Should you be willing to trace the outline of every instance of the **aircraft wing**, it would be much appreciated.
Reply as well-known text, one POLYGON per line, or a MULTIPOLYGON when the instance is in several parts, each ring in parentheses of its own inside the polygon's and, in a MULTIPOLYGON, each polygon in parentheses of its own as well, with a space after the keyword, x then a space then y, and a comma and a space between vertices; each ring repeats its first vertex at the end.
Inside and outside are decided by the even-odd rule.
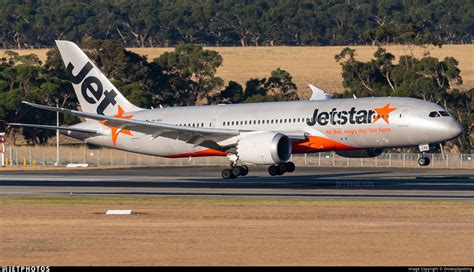
POLYGON ((219 150, 226 150, 226 147, 218 145, 217 142, 236 136, 240 135, 240 131, 233 129, 205 128, 199 127, 194 127, 180 126, 172 124, 161 123, 145 121, 125 118, 115 117, 83 112, 69 109, 52 107, 23 101, 21 102, 30 106, 50 111, 59 112, 85 118, 101 121, 104 125, 117 128, 120 130, 125 129, 150 135, 150 140, 152 140, 159 136, 171 138, 184 141, 195 145, 199 145, 219 150))

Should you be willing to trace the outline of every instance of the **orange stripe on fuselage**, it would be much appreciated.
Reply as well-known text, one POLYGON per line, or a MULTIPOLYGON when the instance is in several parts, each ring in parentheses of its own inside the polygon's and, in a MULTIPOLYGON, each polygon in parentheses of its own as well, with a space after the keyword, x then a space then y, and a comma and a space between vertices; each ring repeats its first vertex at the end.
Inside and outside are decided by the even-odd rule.
MULTIPOLYGON (((315 136, 310 136, 305 140, 299 141, 292 143, 292 153, 296 154, 299 153, 308 153, 324 151, 329 150, 344 150, 357 149, 357 148, 347 145, 341 143, 331 139, 315 136)), ((210 156, 225 156, 229 153, 211 149, 200 150, 200 151, 185 153, 169 155, 162 157, 171 158, 195 157, 210 156)))
POLYGON ((331 150, 345 150, 356 149, 356 148, 336 141, 334 140, 317 136, 308 136, 308 138, 304 140, 295 142, 292 145, 292 153, 307 153, 324 151, 331 150))
POLYGON ((176 154, 164 156, 162 157, 170 158, 174 158, 193 157, 212 156, 226 156, 228 152, 224 152, 212 149, 204 149, 206 150, 201 150, 199 151, 186 153, 176 154))

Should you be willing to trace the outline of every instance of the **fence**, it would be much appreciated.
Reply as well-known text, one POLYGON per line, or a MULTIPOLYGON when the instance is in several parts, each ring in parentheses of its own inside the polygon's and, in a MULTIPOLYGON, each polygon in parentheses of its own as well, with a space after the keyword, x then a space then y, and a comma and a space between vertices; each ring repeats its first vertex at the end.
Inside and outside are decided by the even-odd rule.
MULTIPOLYGON (((87 164, 91 166, 173 166, 212 165, 220 165, 224 166, 229 165, 228 159, 224 157, 209 157, 187 158, 170 159, 133 153, 105 148, 95 149, 84 146, 60 146, 60 161, 59 165, 66 165, 71 163, 80 164, 87 164)), ((385 153, 378 157, 372 158, 347 158, 341 157, 332 152, 324 152, 320 153, 292 155, 292 161, 299 166, 325 166, 348 167, 419 167, 417 161, 421 154, 419 153, 385 153)), ((56 161, 56 148, 52 146, 6 146, 5 154, 7 165, 11 167, 20 166, 38 166, 55 165, 56 161)), ((426 153, 431 160, 429 167, 436 168, 457 168, 474 169, 474 154, 436 154, 426 153)))

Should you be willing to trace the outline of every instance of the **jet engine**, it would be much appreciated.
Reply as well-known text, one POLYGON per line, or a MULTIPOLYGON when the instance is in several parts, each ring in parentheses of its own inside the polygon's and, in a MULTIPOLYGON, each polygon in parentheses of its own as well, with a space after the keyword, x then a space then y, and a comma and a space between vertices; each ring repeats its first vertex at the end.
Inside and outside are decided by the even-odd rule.
POLYGON ((384 148, 372 148, 374 149, 370 149, 350 150, 344 150, 336 151, 336 154, 343 157, 350 158, 363 158, 376 157, 380 155, 384 152, 384 148))
POLYGON ((258 164, 275 164, 289 160, 292 152, 292 143, 288 136, 281 133, 269 132, 265 132, 261 133, 250 133, 246 135, 244 134, 238 143, 236 149, 239 160, 249 163, 258 164))

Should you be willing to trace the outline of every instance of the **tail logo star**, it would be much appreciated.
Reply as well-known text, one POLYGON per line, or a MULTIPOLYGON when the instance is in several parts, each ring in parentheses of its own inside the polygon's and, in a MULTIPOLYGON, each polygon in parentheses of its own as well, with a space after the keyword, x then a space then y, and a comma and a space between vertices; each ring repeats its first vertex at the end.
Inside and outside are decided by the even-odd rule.
MULTIPOLYGON (((103 120, 105 121, 100 121, 99 123, 104 125, 110 128, 111 129, 112 141, 115 146, 117 141, 119 133, 121 133, 129 136, 133 136, 131 131, 126 129, 121 129, 114 126, 111 126, 107 125, 107 120, 103 120)), ((117 114, 112 117, 130 119, 134 116, 132 115, 124 115, 124 112, 121 106, 119 104, 118 106, 118 110, 117 114)))

